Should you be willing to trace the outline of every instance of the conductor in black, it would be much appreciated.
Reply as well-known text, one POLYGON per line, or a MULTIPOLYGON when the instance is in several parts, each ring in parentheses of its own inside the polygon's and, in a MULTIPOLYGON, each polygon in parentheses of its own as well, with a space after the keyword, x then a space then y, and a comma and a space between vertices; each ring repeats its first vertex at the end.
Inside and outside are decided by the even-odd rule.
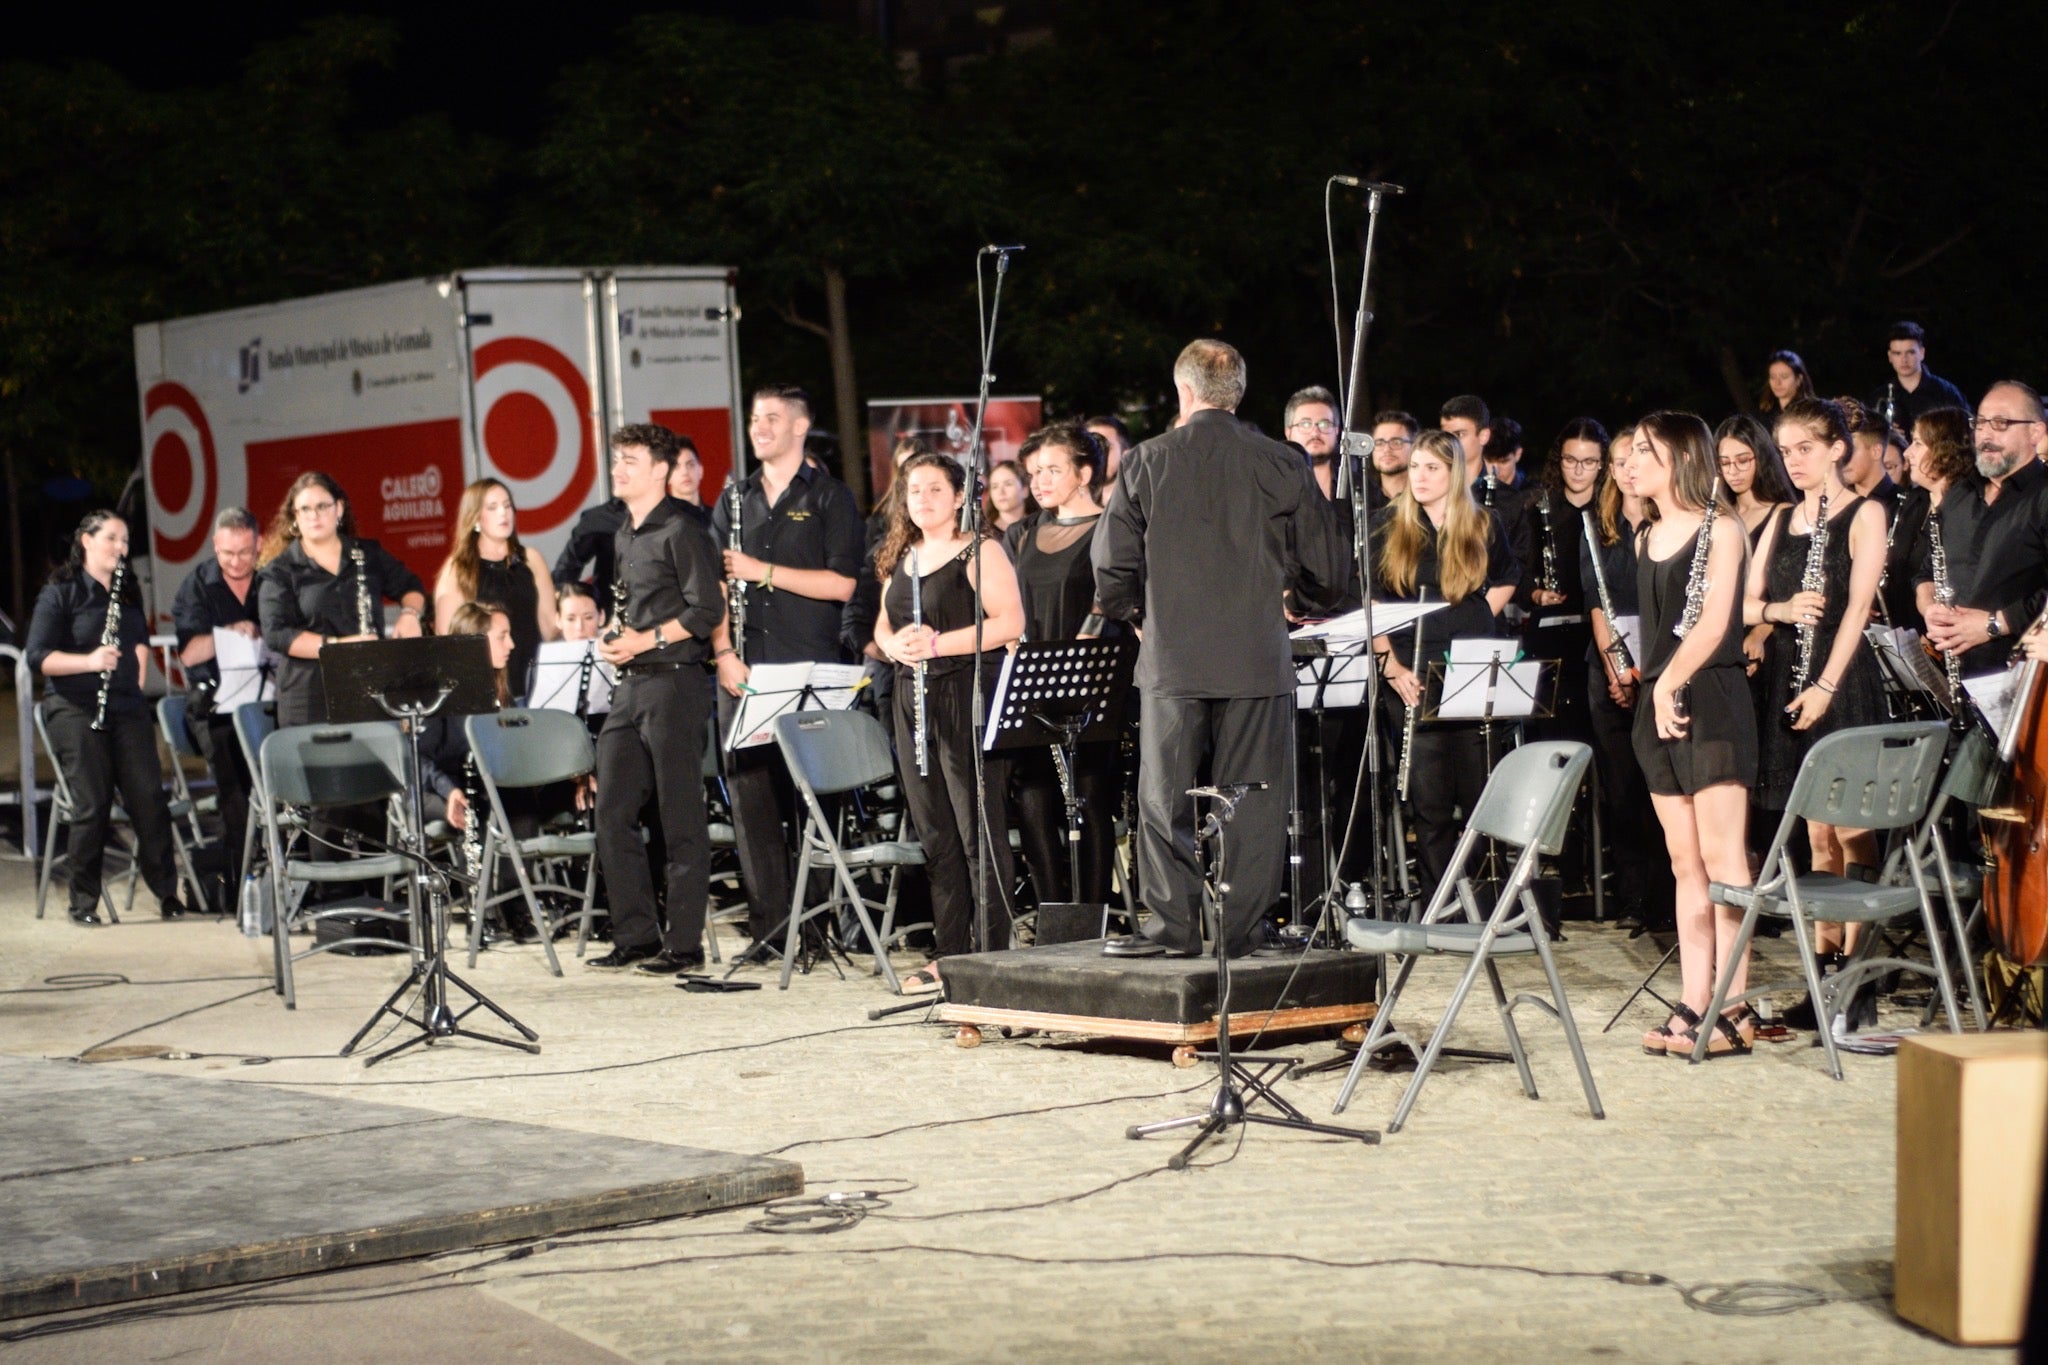
POLYGON ((1188 344, 1173 367, 1182 418, 1174 430, 1139 445, 1126 458, 1093 547, 1098 597, 1106 616, 1135 624, 1143 634, 1136 676, 1141 701, 1138 858, 1143 898, 1152 915, 1141 932, 1106 944, 1109 956, 1196 955, 1201 951, 1201 874, 1195 836, 1195 802, 1187 795, 1207 759, 1214 783, 1269 783, 1243 796, 1231 827, 1222 932, 1233 955, 1252 950, 1259 918, 1278 898, 1285 864, 1291 694, 1295 681, 1282 598, 1288 590, 1315 601, 1333 598, 1350 575, 1350 559, 1327 503, 1297 452, 1242 425, 1233 414, 1247 386, 1244 360, 1232 346, 1206 338, 1188 344))
POLYGON ((718 551, 702 520, 667 501, 667 481, 680 450, 675 433, 657 424, 621 427, 611 438, 613 488, 625 505, 628 519, 616 534, 616 574, 626 593, 623 615, 599 645, 600 656, 620 670, 611 710, 597 740, 597 847, 613 920, 613 951, 586 964, 607 970, 637 965, 642 972, 669 976, 701 965, 709 871, 709 843, 701 763, 712 699, 711 641, 725 610, 718 551), (641 839, 640 817, 650 798, 655 797, 666 851, 666 926, 659 925, 648 857, 641 839))

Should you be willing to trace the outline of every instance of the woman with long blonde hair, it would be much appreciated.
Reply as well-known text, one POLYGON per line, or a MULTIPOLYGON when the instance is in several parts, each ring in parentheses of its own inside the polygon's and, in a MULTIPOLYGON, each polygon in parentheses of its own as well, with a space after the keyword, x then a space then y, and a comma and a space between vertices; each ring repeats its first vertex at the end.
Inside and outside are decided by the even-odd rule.
MULTIPOLYGON (((1442 661, 1451 639, 1500 637, 1499 614, 1514 594, 1520 570, 1497 515, 1476 504, 1464 475, 1463 453, 1455 437, 1433 429, 1419 434, 1411 458, 1407 487, 1374 517, 1373 540, 1380 548, 1373 568, 1375 600, 1440 602, 1448 605, 1422 618, 1419 655, 1413 626, 1373 640, 1382 678, 1402 705, 1387 710, 1397 724, 1405 720, 1405 709, 1424 704, 1429 663, 1442 661)), ((1424 896, 1432 892, 1449 862, 1460 834, 1456 810, 1471 810, 1484 787, 1492 764, 1483 727, 1479 722, 1441 722, 1414 726, 1409 798, 1424 896)))
POLYGON ((526 694, 532 660, 541 641, 558 639, 560 633, 553 585, 546 563, 538 551, 523 544, 518 536, 516 509, 509 489, 496 478, 484 478, 466 486, 458 509, 450 551, 437 574, 434 592, 436 633, 450 634, 454 613, 464 604, 483 600, 497 604, 510 620, 515 645, 507 671, 514 697, 526 694))

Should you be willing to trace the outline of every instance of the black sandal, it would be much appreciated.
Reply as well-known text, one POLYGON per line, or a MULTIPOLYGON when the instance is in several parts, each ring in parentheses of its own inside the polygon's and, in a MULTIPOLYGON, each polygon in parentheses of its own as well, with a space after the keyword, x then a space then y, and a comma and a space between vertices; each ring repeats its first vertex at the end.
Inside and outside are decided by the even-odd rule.
POLYGON ((1707 1060, 1724 1057, 1748 1055, 1753 1052, 1753 1043, 1741 1035, 1740 1024, 1760 1022, 1754 1011, 1746 1002, 1734 1016, 1720 1015, 1713 1021, 1719 1038, 1710 1037, 1708 1049, 1705 1055, 1707 1060), (1715 1044, 1724 1040, 1726 1045, 1717 1047, 1715 1044))
POLYGON ((1687 1027, 1683 1033, 1674 1033, 1668 1024, 1645 1035, 1643 1049, 1646 1055, 1672 1055, 1671 1041, 1683 1038, 1689 1043, 1697 1038, 1696 1030, 1701 1021, 1700 1016, 1681 1001, 1671 1010, 1674 1016, 1684 1021, 1687 1027), (1653 1036, 1665 1039, 1663 1046, 1652 1046, 1648 1040, 1653 1036))

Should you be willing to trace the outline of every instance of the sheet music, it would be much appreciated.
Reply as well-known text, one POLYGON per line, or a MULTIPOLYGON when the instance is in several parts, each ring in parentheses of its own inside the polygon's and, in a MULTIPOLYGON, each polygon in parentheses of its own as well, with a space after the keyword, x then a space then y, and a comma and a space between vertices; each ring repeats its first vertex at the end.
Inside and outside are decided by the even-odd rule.
POLYGON ((1638 614, 1615 615, 1609 619, 1609 632, 1623 641, 1628 651, 1628 656, 1640 668, 1644 657, 1641 648, 1641 622, 1638 614))
MULTIPOLYGON (((1490 715, 1495 720, 1522 718, 1535 714, 1544 665, 1542 661, 1504 663, 1496 672, 1487 661, 1465 662, 1454 660, 1445 667, 1441 696, 1434 718, 1441 720, 1484 720, 1490 715)), ((1454 650, 1457 643, 1482 644, 1518 649, 1512 641, 1453 641, 1454 650)))
POLYGON ((588 696, 587 714, 606 714, 611 708, 612 693, 616 684, 616 669, 596 656, 597 640, 543 642, 536 653, 529 706, 538 709, 555 709, 575 714, 583 659, 589 655, 593 660, 588 696))
POLYGON ((260 638, 253 639, 237 631, 216 627, 212 632, 220 678, 214 704, 216 711, 224 713, 244 704, 272 700, 275 695, 275 679, 279 658, 260 638))
POLYGON ((1911 689, 1937 697, 1945 706, 1950 698, 1945 669, 1928 655, 1922 646, 1919 632, 1906 627, 1886 628, 1880 624, 1866 628, 1866 637, 1880 653, 1892 676, 1911 689))
MULTIPOLYGON (((1380 602, 1372 603, 1372 629, 1375 636, 1383 636, 1404 628, 1412 628, 1417 618, 1442 609, 1446 604, 1434 601, 1426 603, 1404 601, 1380 602)), ((1305 626, 1292 632, 1293 638, 1321 638, 1334 643, 1356 643, 1366 639, 1365 609, 1356 611, 1305 626)))
POLYGON ((1976 704, 1993 735, 2002 738, 2011 714, 2022 673, 2020 669, 2001 669, 1993 673, 1963 680, 1964 689, 1976 704))
POLYGON ((1509 665, 1521 657, 1522 649, 1520 642, 1512 639, 1463 638, 1450 640, 1447 658, 1452 665, 1471 664, 1483 667, 1497 658, 1509 665))
POLYGON ((1372 686, 1376 673, 1369 651, 1360 647, 1354 651, 1334 650, 1326 658, 1298 661, 1296 665, 1298 708, 1308 711, 1315 706, 1319 688, 1323 707, 1327 709, 1364 706, 1368 687, 1372 686))
POLYGON ((778 664, 758 664, 751 667, 746 691, 740 696, 726 740, 727 749, 740 749, 774 743, 773 722, 784 713, 802 709, 848 710, 866 681, 863 666, 805 662, 778 664))

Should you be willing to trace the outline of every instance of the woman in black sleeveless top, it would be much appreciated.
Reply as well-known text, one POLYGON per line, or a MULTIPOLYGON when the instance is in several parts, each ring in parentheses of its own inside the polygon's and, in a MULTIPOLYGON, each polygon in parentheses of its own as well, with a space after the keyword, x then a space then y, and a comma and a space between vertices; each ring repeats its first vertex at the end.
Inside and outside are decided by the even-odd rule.
MULTIPOLYGON (((1751 879, 1744 834, 1750 788, 1757 772, 1756 720, 1747 685, 1741 626, 1747 541, 1743 526, 1717 483, 1712 439, 1703 421, 1689 414, 1658 412, 1640 421, 1626 468, 1636 492, 1654 507, 1657 517, 1639 536, 1638 594, 1643 642, 1642 677, 1650 695, 1638 697, 1634 747, 1663 830, 1674 873, 1683 996, 1666 1027, 1645 1034, 1642 1046, 1653 1054, 1690 1055, 1717 977, 1725 969, 1742 918, 1739 912, 1709 902, 1709 881, 1746 886, 1751 879)), ((1746 1005, 1713 1021, 1709 1056, 1748 1052, 1754 1036, 1755 1015, 1746 1005)), ((1730 995, 1746 989, 1746 952, 1731 981, 1730 995)))
POLYGON ((522 543, 517 533, 517 513, 508 487, 491 477, 467 486, 457 512, 452 547, 438 574, 434 592, 436 632, 449 633, 454 612, 466 602, 488 602, 504 608, 512 624, 514 648, 507 671, 514 699, 523 699, 529 690, 531 665, 540 642, 560 638, 557 608, 550 571, 538 551, 522 543))
MULTIPOLYGON (((973 714, 975 591, 968 564, 972 543, 956 529, 964 495, 964 474, 956 461, 937 455, 917 455, 897 471, 905 487, 876 558, 877 573, 886 585, 873 642, 896 667, 894 713, 898 767, 917 834, 924 848, 933 909, 935 960, 901 982, 905 994, 939 990, 939 960, 976 949, 976 893, 971 884, 978 805, 986 812, 987 861, 980 899, 988 929, 986 950, 1009 948, 1012 866, 1004 804, 1008 763, 992 753, 983 762, 986 798, 977 803, 973 714), (925 773, 917 771, 919 664, 923 665, 925 773), (914 602, 910 575, 914 563, 921 587, 921 602, 914 602)), ((974 559, 980 567, 983 614, 980 635, 985 690, 992 692, 1005 648, 1022 634, 1023 614, 1014 571, 999 547, 987 546, 974 559)))
MULTIPOLYGON (((1033 433, 1020 449, 1019 462, 1029 473, 1033 498, 1042 510, 1012 527, 1004 538, 1015 565, 1024 611, 1026 641, 1042 642, 1108 634, 1096 606, 1090 547, 1102 510, 1098 497, 1106 451, 1100 437, 1078 424, 1058 424, 1033 433)), ((1040 902, 1104 903, 1109 896, 1114 847, 1114 816, 1119 796, 1118 745, 1112 741, 1080 745, 1075 756, 1073 782, 1080 809, 1080 886, 1072 889, 1065 802, 1051 745, 1014 751, 1012 764, 1024 854, 1040 902)))
MULTIPOLYGON (((1881 504, 1855 495, 1840 481, 1838 465, 1849 449, 1846 417, 1831 400, 1800 398, 1786 406, 1777 435, 1801 501, 1772 519, 1748 578, 1744 619, 1770 631, 1762 667, 1761 758, 1757 787, 1757 803, 1772 810, 1784 809, 1803 759, 1818 738, 1842 728, 1884 723, 1888 718, 1876 660, 1864 636, 1885 567, 1887 523, 1881 504), (1827 532, 1822 560, 1824 586, 1819 593, 1804 591, 1803 582, 1823 493, 1826 501, 1827 532), (1801 625, 1811 623, 1813 636, 1808 675, 1795 693, 1801 625)), ((1850 862, 1875 867, 1878 846, 1871 833, 1808 822, 1814 872, 1842 875, 1850 862)), ((1818 930, 1816 950, 1828 954, 1854 945, 1854 936, 1829 923, 1818 930)))

